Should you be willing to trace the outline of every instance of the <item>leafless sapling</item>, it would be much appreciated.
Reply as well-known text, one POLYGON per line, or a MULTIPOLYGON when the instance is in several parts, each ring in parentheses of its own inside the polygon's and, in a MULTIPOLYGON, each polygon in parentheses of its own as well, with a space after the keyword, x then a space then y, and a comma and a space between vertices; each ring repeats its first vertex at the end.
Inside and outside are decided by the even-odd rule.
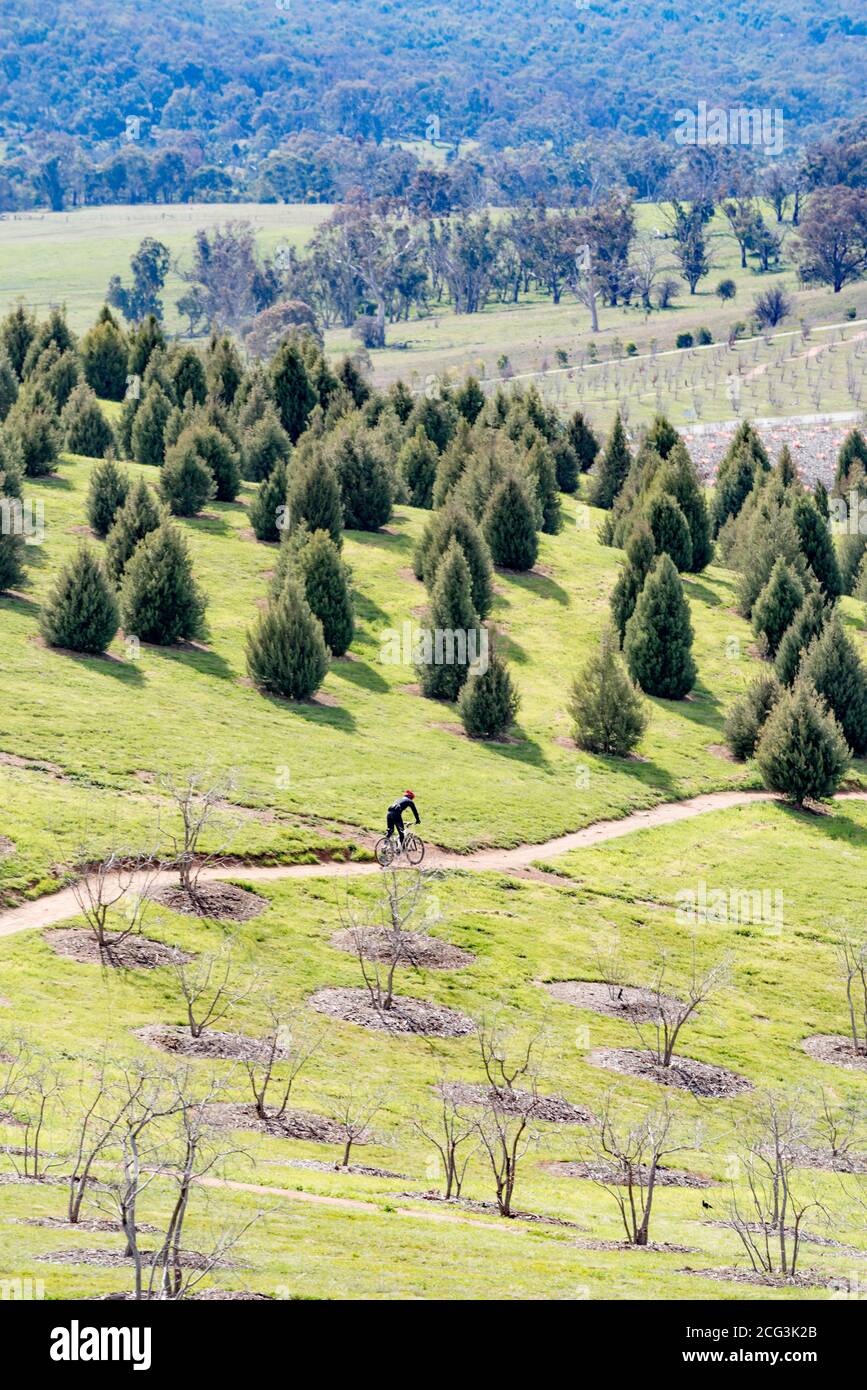
POLYGON ((628 1243, 639 1246, 647 1246, 658 1172, 665 1159, 689 1146, 680 1136, 676 1115, 665 1097, 658 1107, 646 1110, 638 1119, 631 1118, 619 1109, 615 1096, 610 1091, 593 1121, 591 1145, 595 1160, 592 1170, 593 1180, 613 1197, 618 1208, 628 1243))

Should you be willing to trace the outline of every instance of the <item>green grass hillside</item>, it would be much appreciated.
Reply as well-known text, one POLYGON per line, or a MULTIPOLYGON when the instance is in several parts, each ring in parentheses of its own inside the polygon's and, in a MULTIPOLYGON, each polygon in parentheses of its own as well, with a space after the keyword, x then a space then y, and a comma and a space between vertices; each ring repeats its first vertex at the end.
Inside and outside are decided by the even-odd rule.
MULTIPOLYGON (((734 1161, 743 1124, 763 1086, 801 1087, 815 1109, 822 1086, 836 1106, 864 1103, 865 1074, 812 1059, 801 1046, 807 1036, 846 1032, 847 1015, 834 944, 842 929, 860 927, 867 806, 853 799, 813 816, 764 802, 643 831, 545 863, 552 879, 459 871, 438 878, 432 932, 474 955, 465 969, 399 971, 398 991, 477 1018, 497 1012, 520 1033, 547 1030, 540 1090, 597 1112, 609 1090, 635 1116, 660 1096, 656 1083, 602 1069, 591 1056, 598 1049, 636 1047, 633 1025, 550 997, 545 982, 599 979, 599 954, 618 938, 627 982, 648 985, 660 949, 669 953, 671 993, 685 989, 694 933, 677 917, 678 892, 699 887, 782 893, 782 922, 700 923, 694 937, 702 962, 731 954, 731 982, 685 1028, 678 1054, 734 1071, 753 1087, 722 1101, 673 1092, 687 1144, 669 1165, 709 1179, 711 1186, 659 1188, 649 1250, 623 1250, 615 1202, 594 1183, 549 1166, 589 1158, 586 1126, 549 1123, 521 1165, 514 1207, 538 1219, 495 1217, 490 1174, 478 1152, 469 1163, 464 1206, 438 1206, 422 1197, 440 1181, 432 1150, 412 1121, 434 1119, 438 1079, 480 1082, 475 1039, 390 1036, 313 1011, 307 1001, 320 988, 361 986, 358 962, 331 943, 346 899, 372 906, 379 876, 257 882, 266 909, 233 931, 239 956, 321 1041, 292 1094, 293 1106, 331 1116, 349 1091, 378 1095, 382 1107, 352 1161, 393 1176, 335 1170, 340 1146, 245 1133, 194 1203, 186 1244, 197 1250, 262 1213, 209 1283, 290 1298, 810 1298, 834 1296, 828 1280, 863 1281, 867 1226, 845 1177, 816 1168, 798 1175, 826 1215, 812 1218, 801 1262, 807 1282, 778 1290, 683 1272, 745 1264, 735 1233, 711 1223, 726 1216, 731 1181, 743 1197, 745 1176, 734 1161)), ((523 699, 513 740, 484 746, 464 738, 452 707, 419 697, 412 668, 382 661, 384 637, 420 616, 425 592, 412 575, 412 551, 426 514, 400 506, 386 531, 345 536, 360 625, 350 658, 334 662, 315 701, 297 706, 258 694, 245 679, 244 636, 265 596, 276 549, 253 541, 243 498, 182 523, 209 604, 207 639, 189 647, 128 649, 120 636, 99 660, 46 649, 38 634, 39 602, 84 531, 89 460, 65 457, 56 476, 26 486, 45 506, 46 542, 29 548, 26 587, 1 599, 1 884, 5 908, 60 886, 79 847, 150 846, 157 820, 169 814, 155 778, 196 768, 237 769, 241 827, 230 849, 236 859, 275 864, 364 853, 389 801, 406 785, 416 789, 428 843, 454 849, 535 843, 597 821, 709 790, 758 786, 756 772, 721 755, 725 709, 759 667, 749 626, 734 613, 734 575, 718 567, 684 579, 696 634, 697 688, 686 702, 651 701, 651 724, 633 760, 599 758, 575 748, 565 708, 570 678, 598 641, 621 556, 596 540, 597 516, 566 498, 568 523, 557 537, 545 537, 533 572, 499 575, 493 616, 523 699)), ((160 1056, 131 1032, 148 1024, 183 1024, 184 1010, 172 969, 110 971, 59 955, 40 929, 0 937, 0 1052, 21 1032, 46 1052, 68 1091, 87 1057, 104 1050, 114 1063, 160 1056)), ((0 1114, 0 1279, 42 1279, 47 1297, 85 1296, 129 1287, 129 1271, 74 1258, 72 1251, 121 1250, 116 1233, 51 1227, 66 1201, 60 1183, 12 1180, 21 1129, 0 1114)), ((158 909, 147 934, 196 954, 225 941, 228 928, 158 909)), ((43 1144, 56 1177, 69 1170, 70 1116, 50 1104, 43 1144)), ((260 995, 236 1005, 223 1026, 256 1037, 268 1028, 260 995)), ((196 1079, 217 1070, 233 1100, 248 1099, 243 1066, 195 1060, 196 1079)), ((140 1205, 144 1223, 165 1216, 172 1194, 159 1178, 140 1205)), ((845 598, 841 609, 862 652, 864 605, 845 598)), ((849 780, 863 786, 865 765, 855 764, 849 780)), ((105 1215, 96 1190, 87 1214, 105 1215)))

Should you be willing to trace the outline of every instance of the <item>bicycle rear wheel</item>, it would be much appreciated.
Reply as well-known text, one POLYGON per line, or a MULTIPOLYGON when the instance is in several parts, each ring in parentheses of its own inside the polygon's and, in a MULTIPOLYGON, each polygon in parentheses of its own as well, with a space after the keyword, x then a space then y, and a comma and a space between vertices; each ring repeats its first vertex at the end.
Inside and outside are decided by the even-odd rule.
POLYGON ((396 849, 394 838, 383 837, 376 843, 375 850, 375 856, 381 867, 388 867, 395 855, 396 849))

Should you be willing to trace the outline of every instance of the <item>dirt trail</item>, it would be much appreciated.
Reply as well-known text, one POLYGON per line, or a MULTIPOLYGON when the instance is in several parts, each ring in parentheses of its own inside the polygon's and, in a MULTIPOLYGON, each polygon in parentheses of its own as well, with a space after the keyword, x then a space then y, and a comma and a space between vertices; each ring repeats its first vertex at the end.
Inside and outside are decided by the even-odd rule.
MULTIPOLYGON (((534 865, 576 849, 592 846, 650 828, 677 822, 722 809, 778 799, 772 792, 753 790, 732 790, 709 793, 683 800, 664 803, 617 819, 597 821, 583 828, 542 843, 520 845, 510 848, 482 849, 464 854, 429 847, 424 864, 441 869, 526 874, 534 865)), ((317 877, 345 877, 375 874, 380 870, 375 862, 318 861, 311 864, 267 866, 239 864, 202 870, 202 881, 229 880, 257 883, 317 877)), ((32 928, 48 927, 78 915, 78 907, 73 889, 66 888, 0 914, 0 937, 32 928)), ((163 887, 176 881, 176 874, 167 870, 151 880, 152 887, 163 887)), ((837 800, 867 800, 867 791, 854 790, 838 794, 837 800)))

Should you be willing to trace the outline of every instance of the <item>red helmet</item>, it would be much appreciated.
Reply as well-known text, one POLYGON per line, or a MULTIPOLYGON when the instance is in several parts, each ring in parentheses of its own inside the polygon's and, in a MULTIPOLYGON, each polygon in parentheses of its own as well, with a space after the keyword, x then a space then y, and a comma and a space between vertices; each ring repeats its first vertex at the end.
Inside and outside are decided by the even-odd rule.
POLYGON ((407 789, 404 794, 404 795, 408 797, 412 800, 414 800, 414 791, 407 789))

